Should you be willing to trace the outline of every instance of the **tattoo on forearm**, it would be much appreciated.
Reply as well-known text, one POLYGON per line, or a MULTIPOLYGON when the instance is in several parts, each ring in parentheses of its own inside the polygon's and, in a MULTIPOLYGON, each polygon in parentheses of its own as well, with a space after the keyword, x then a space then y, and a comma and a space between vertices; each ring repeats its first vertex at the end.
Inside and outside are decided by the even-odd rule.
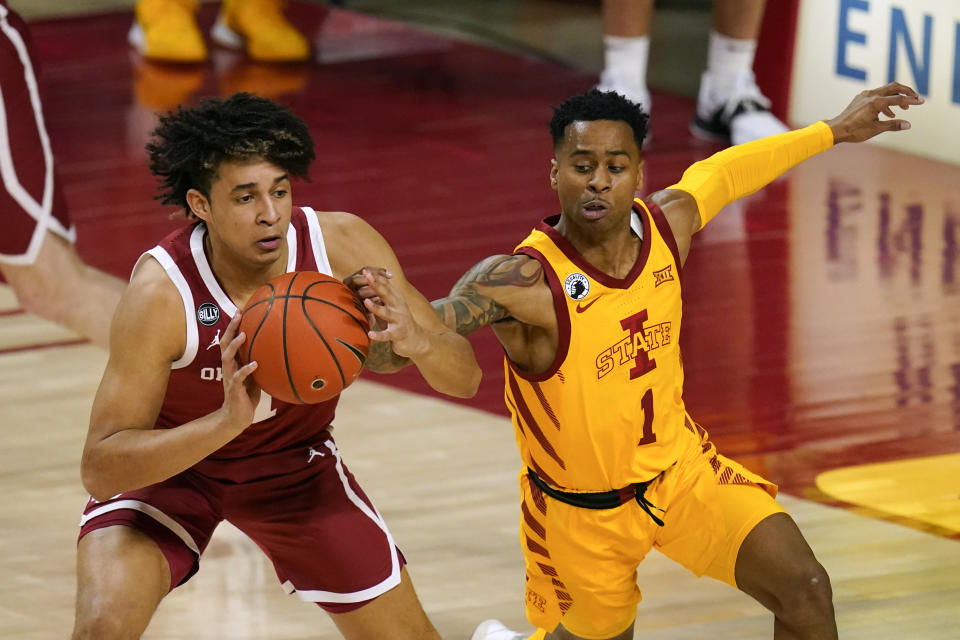
POLYGON ((472 293, 465 288, 457 293, 459 294, 431 302, 434 308, 440 316, 446 326, 465 336, 482 327, 507 316, 505 309, 488 298, 478 294, 473 289, 472 293))
POLYGON ((520 256, 508 255, 498 255, 486 259, 477 264, 462 277, 453 288, 454 292, 463 285, 474 284, 482 286, 509 286, 532 287, 542 279, 542 267, 538 262, 520 256))
POLYGON ((490 296, 481 292, 480 287, 531 287, 542 281, 542 267, 538 262, 515 256, 502 255, 489 258, 479 263, 465 274, 453 287, 450 296, 432 302, 433 307, 447 326, 465 336, 484 326, 510 317, 510 311, 504 306, 490 296))
POLYGON ((365 368, 378 373, 390 373, 398 370, 407 365, 410 359, 399 356, 393 352, 391 342, 374 341, 370 343, 370 348, 366 359, 364 363, 365 368))

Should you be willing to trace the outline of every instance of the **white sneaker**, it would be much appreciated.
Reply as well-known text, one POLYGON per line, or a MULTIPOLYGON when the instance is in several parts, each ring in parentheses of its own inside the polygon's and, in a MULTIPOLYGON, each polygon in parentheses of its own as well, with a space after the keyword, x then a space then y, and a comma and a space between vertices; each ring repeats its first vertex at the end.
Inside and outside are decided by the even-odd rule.
POLYGON ((489 619, 480 623, 476 628, 472 635, 470 640, 524 640, 527 636, 509 629, 502 624, 499 620, 493 619, 489 619))
POLYGON ((649 91, 645 85, 625 82, 615 71, 609 70, 604 70, 601 75, 597 89, 601 91, 613 91, 623 96, 629 100, 639 105, 645 113, 649 114, 651 107, 651 99, 649 91))
POLYGON ((737 78, 733 84, 718 82, 713 74, 704 73, 701 80, 696 116, 691 125, 691 131, 699 137, 719 141, 727 141, 735 145, 788 131, 788 127, 770 112, 770 100, 759 91, 752 72, 747 72, 737 78))

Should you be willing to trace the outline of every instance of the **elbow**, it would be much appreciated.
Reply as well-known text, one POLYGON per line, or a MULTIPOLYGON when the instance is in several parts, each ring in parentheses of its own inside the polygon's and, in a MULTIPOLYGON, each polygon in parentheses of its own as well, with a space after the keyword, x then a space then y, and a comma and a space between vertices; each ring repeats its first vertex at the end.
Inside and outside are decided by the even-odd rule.
POLYGON ((466 377, 461 386, 455 392, 450 394, 455 397, 466 399, 473 398, 478 391, 482 375, 481 369, 477 365, 468 377, 466 377))
POLYGON ((118 487, 112 486, 102 469, 101 465, 97 464, 95 457, 91 452, 85 451, 82 458, 80 471, 82 484, 91 497, 100 502, 107 501, 122 491, 118 487))
POLYGON ((482 372, 478 365, 474 374, 471 378, 470 389, 468 394, 463 397, 468 398, 473 398, 477 394, 482 377, 482 372))
POLYGON ((451 397, 467 399, 474 397, 478 390, 481 377, 481 372, 479 367, 475 367, 469 374, 458 375, 454 377, 428 377, 427 382, 434 391, 451 397))

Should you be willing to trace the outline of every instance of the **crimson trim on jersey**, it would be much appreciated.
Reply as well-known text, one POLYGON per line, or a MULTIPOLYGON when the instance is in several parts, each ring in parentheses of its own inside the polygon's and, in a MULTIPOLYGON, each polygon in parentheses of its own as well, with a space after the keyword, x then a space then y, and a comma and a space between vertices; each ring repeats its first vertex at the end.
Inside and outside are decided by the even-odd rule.
POLYGON ((636 262, 623 279, 617 279, 601 271, 587 261, 554 226, 559 221, 560 215, 555 215, 544 219, 534 227, 548 236, 562 253, 582 271, 596 281, 608 288, 623 289, 629 288, 643 270, 649 255, 652 240, 652 236, 649 218, 635 205, 632 210, 637 213, 643 225, 643 235, 641 239, 641 246, 636 262))
POLYGON ((661 236, 673 255, 676 266, 678 280, 682 281, 682 265, 678 248, 675 236, 664 214, 657 204, 647 201, 643 202, 650 213, 657 228, 661 236))
POLYGON ((511 368, 520 377, 529 381, 543 381, 549 379, 558 371, 568 352, 571 332, 571 323, 562 285, 549 261, 537 250, 531 247, 522 247, 514 253, 526 255, 536 260, 542 265, 548 284, 551 289, 558 326, 558 337, 557 352, 553 363, 543 372, 536 374, 523 372, 505 353, 505 357, 511 368))

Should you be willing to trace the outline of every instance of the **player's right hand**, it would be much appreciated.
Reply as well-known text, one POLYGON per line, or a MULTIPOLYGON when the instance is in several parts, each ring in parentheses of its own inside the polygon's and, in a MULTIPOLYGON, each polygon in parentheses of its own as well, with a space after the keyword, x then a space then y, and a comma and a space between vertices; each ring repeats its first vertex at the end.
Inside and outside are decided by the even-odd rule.
POLYGON ((862 142, 886 131, 897 131, 910 129, 910 124, 907 120, 896 118, 892 106, 905 110, 911 106, 922 105, 925 100, 911 87, 894 81, 881 87, 860 92, 838 116, 825 122, 832 128, 835 143, 846 142, 862 142), (880 114, 890 119, 880 120, 880 114))
POLYGON ((381 267, 365 266, 343 279, 343 283, 356 294, 367 311, 366 315, 370 329, 381 329, 385 326, 369 309, 366 300, 370 300, 373 305, 380 307, 384 304, 371 282, 371 278, 382 278, 388 280, 394 276, 389 270, 381 267))
POLYGON ((242 314, 238 311, 234 316, 220 339, 222 378, 224 390, 224 402, 221 409, 225 423, 239 434, 253 422, 255 410, 260 398, 261 391, 251 375, 258 367, 256 360, 242 366, 238 358, 239 350, 246 338, 245 333, 238 331, 242 314))

